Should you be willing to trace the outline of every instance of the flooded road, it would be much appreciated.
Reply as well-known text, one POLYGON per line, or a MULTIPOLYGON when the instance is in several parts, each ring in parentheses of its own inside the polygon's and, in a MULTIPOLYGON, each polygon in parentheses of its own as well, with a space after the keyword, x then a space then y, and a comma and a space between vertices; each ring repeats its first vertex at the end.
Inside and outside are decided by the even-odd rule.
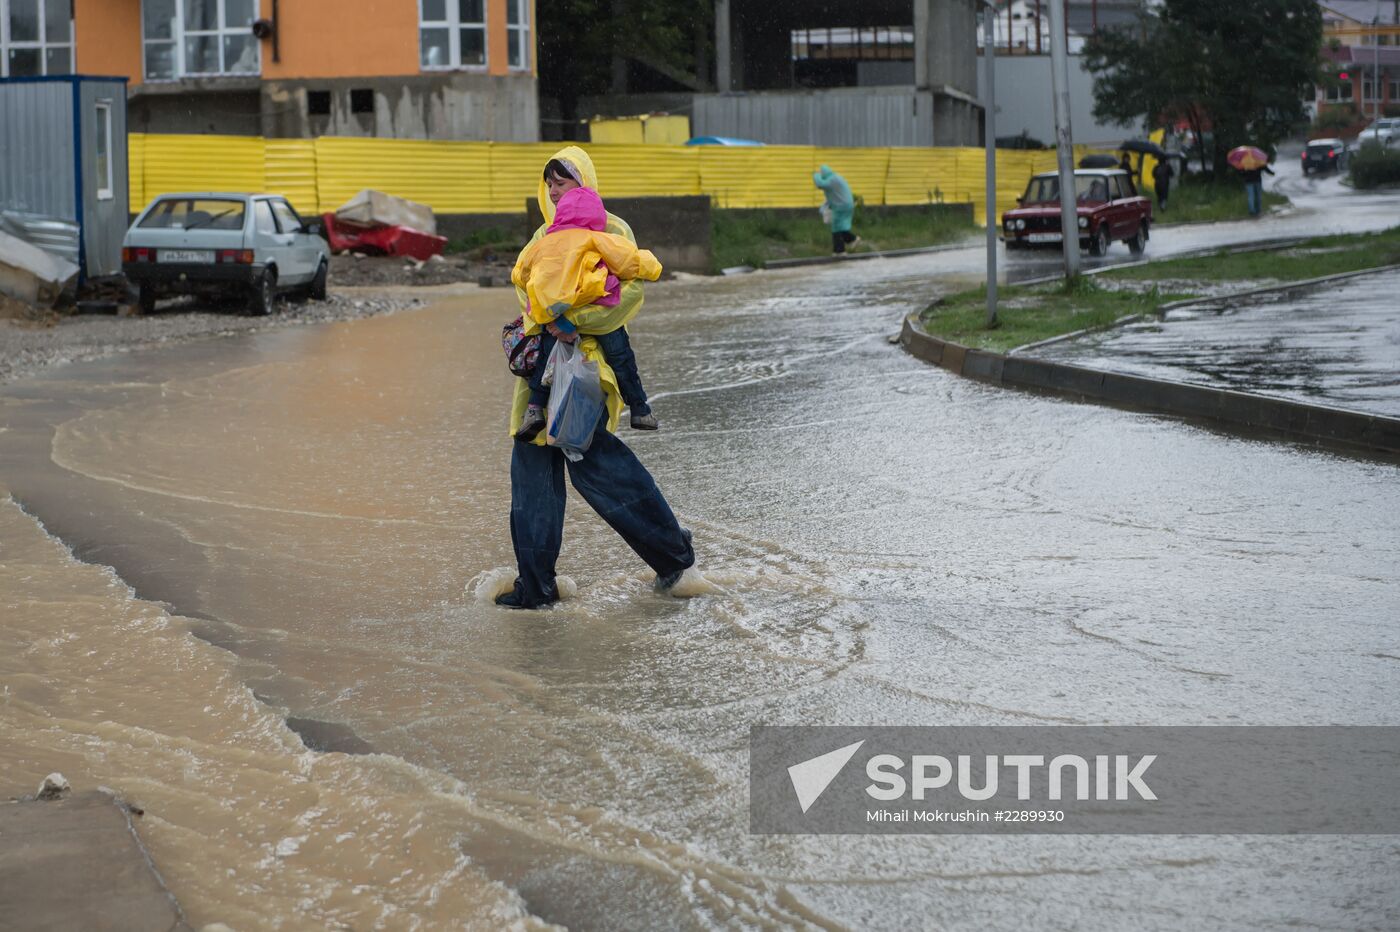
POLYGON ((1400 704, 1400 472, 1393 466, 1234 437, 1168 419, 994 389, 919 363, 886 342, 903 315, 975 276, 977 251, 652 286, 633 339, 663 430, 651 436, 623 431, 694 535, 702 569, 717 591, 685 601, 654 594, 645 567, 572 495, 561 566, 578 593, 548 612, 512 613, 489 604, 489 582, 510 571, 506 374, 498 350, 504 293, 475 291, 390 317, 211 341, 70 366, 0 391, 0 561, 3 772, 19 793, 56 768, 77 785, 109 784, 147 808, 142 837, 195 924, 222 920, 240 928, 493 928, 546 921, 581 929, 825 928, 1038 927, 1393 926, 1400 922, 1400 842, 1386 837, 767 837, 748 834, 746 745, 751 724, 1394 724, 1400 704), (309 744, 354 754, 305 752, 287 717, 309 744))

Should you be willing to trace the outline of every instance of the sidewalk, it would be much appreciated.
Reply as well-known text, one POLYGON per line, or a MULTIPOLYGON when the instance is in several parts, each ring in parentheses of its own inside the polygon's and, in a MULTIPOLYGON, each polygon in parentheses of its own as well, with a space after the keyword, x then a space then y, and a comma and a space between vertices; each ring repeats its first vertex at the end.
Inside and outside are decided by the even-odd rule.
POLYGON ((1164 321, 1145 321, 1035 349, 1032 357, 1090 368, 1329 405, 1375 414, 1400 417, 1400 303, 1394 299, 1400 288, 1400 271, 1348 280, 1301 296, 1292 295, 1275 303, 1204 302, 1169 312, 1164 321))
POLYGON ((157 875, 135 833, 126 810, 110 796, 95 790, 56 800, 0 803, 0 928, 35 930, 94 929, 151 930, 189 930, 179 909, 157 875))

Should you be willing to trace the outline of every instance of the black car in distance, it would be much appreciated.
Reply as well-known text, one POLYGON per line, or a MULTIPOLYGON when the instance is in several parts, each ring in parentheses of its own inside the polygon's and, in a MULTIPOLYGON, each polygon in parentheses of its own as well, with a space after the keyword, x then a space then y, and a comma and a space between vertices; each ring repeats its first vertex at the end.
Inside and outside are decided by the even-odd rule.
POLYGON ((1301 154, 1303 173, 1307 175, 1316 172, 1340 171, 1346 168, 1350 153, 1349 145, 1343 140, 1335 138, 1309 140, 1301 154))

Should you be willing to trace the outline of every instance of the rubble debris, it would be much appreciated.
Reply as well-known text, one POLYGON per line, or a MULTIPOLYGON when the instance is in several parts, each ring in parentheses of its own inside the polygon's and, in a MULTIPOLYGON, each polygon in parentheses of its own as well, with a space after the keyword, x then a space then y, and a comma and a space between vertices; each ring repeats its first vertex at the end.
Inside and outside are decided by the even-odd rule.
POLYGON ((60 772, 55 772, 46 776, 36 792, 35 800, 48 801, 58 799, 72 790, 67 779, 60 772))
POLYGON ((327 213, 323 217, 327 240, 333 252, 340 253, 349 251, 357 255, 363 253, 408 257, 422 261, 441 253, 447 245, 446 238, 426 233, 404 226, 384 226, 369 228, 347 227, 338 222, 336 214, 327 213))
POLYGON ((6 232, 0 230, 0 293, 37 307, 52 307, 68 285, 79 273, 78 266, 6 232))
POLYGON ((405 227, 432 236, 436 235, 437 231, 434 213, 429 206, 371 189, 363 189, 334 212, 338 225, 366 228, 393 227, 405 227))

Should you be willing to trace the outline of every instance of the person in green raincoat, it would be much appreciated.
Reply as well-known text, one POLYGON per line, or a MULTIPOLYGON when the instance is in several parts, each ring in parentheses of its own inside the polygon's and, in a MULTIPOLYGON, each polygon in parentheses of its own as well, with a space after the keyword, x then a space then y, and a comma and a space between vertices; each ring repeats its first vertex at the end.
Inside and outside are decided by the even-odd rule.
POLYGON ((832 234, 833 254, 843 254, 848 246, 859 242, 860 238, 851 231, 855 203, 850 187, 846 180, 824 163, 813 176, 815 185, 824 192, 826 200, 821 209, 822 217, 829 225, 832 234))

